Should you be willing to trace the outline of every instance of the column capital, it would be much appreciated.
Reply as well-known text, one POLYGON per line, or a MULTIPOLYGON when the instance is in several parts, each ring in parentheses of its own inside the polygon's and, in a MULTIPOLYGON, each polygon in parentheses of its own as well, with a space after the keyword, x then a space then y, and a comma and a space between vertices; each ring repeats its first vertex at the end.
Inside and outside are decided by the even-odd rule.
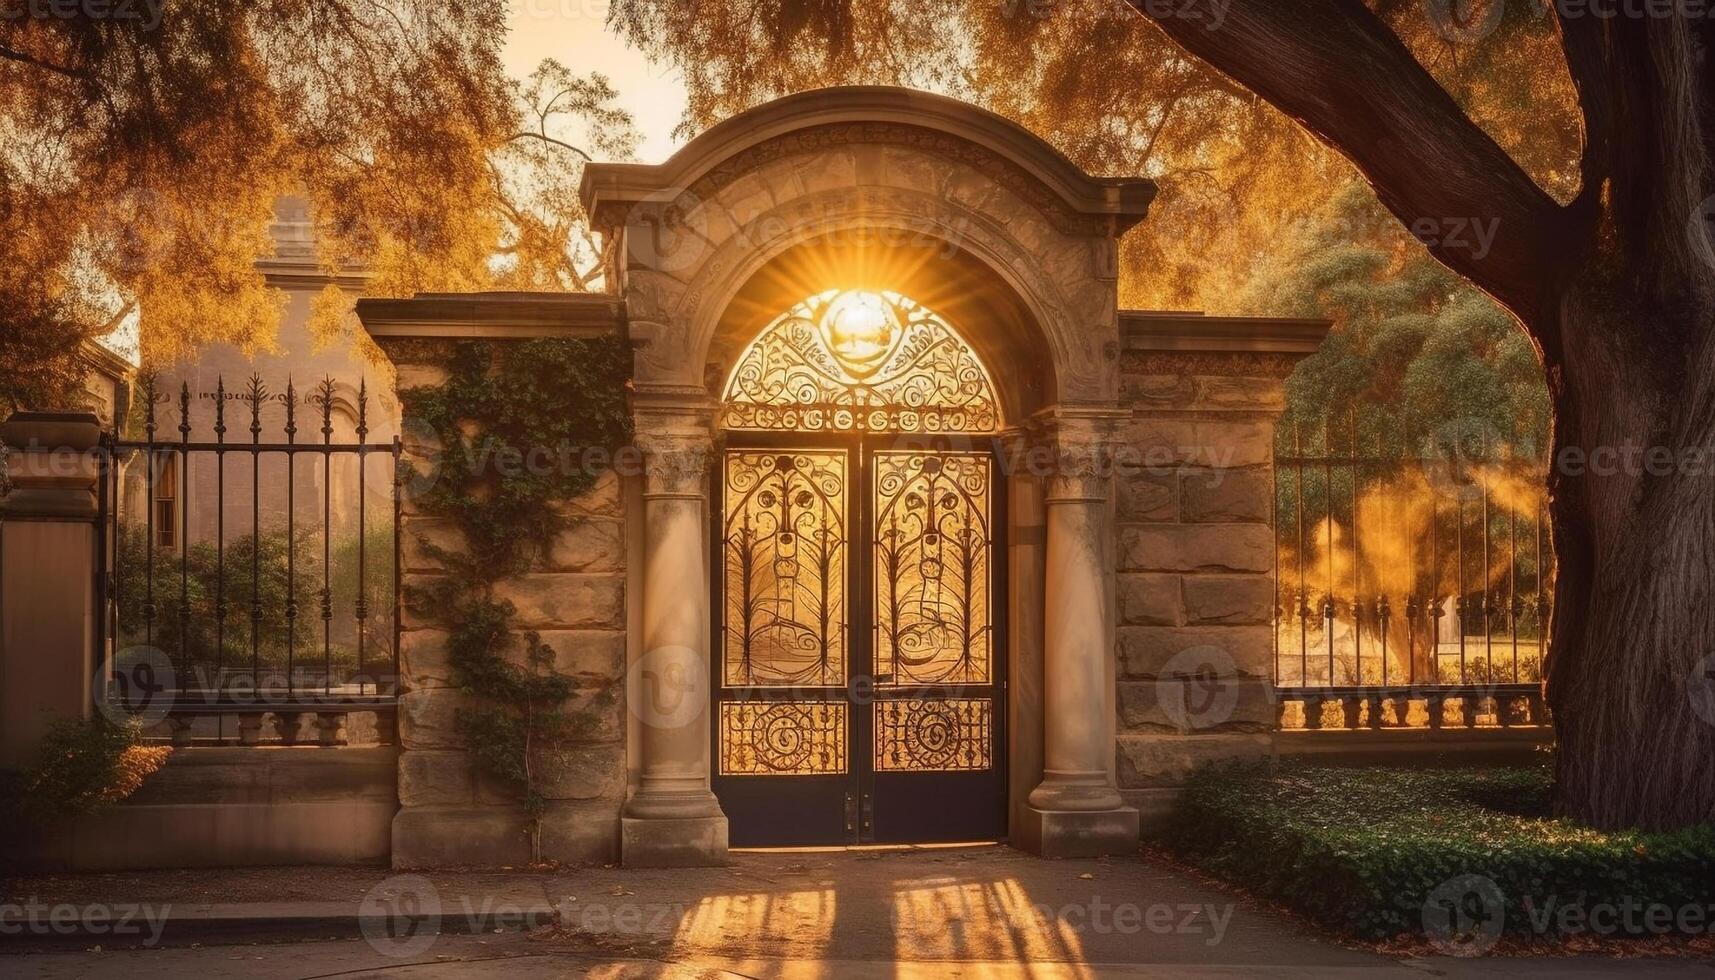
POLYGON ((1049 478, 1046 499, 1048 503, 1094 503, 1107 501, 1113 468, 1113 450, 1119 423, 1130 415, 1125 410, 1106 406, 1054 406, 1039 412, 1032 420, 1032 429, 1052 454, 1053 470, 1049 478))
POLYGON ((714 407, 703 388, 643 385, 632 396, 634 441, 644 456, 644 498, 702 498, 706 492, 706 478, 713 449, 714 407))

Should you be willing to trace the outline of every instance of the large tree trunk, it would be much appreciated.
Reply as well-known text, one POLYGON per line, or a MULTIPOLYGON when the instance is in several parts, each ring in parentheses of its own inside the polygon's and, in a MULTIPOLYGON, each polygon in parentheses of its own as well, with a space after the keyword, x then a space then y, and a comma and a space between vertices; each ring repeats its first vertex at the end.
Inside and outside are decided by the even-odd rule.
POLYGON ((1552 380, 1556 398, 1556 463, 1551 478, 1551 507, 1558 564, 1547 691, 1558 735, 1557 792, 1560 811, 1598 827, 1673 828, 1715 819, 1715 717, 1696 701, 1699 663, 1715 652, 1715 368, 1710 358, 1708 309, 1668 308, 1644 300, 1627 305, 1614 283, 1596 278, 1567 295, 1561 315, 1566 344, 1560 376, 1552 380))
POLYGON ((1693 671, 1715 650, 1715 320, 1715 250, 1703 212, 1715 191, 1715 80, 1710 23, 1656 18, 1604 24, 1568 19, 1561 24, 1569 71, 1578 87, 1588 130, 1581 201, 1594 211, 1582 257, 1565 276, 1553 323, 1531 324, 1534 333, 1555 338, 1545 363, 1555 408, 1556 465, 1549 480, 1559 566, 1546 686, 1558 734, 1557 795, 1559 811, 1600 828, 1674 828, 1715 819, 1715 717, 1700 716, 1693 671))
POLYGON ((1567 207, 1553 202, 1442 90, 1363 0, 1231 0, 1218 29, 1195 16, 1201 5, 1132 2, 1176 42, 1290 115, 1359 166, 1383 202, 1408 228, 1466 217, 1497 223, 1493 249, 1481 254, 1445 240, 1429 244, 1432 254, 1514 311, 1539 348, 1554 401, 1557 462, 1550 488, 1558 570, 1546 685, 1558 736, 1558 804, 1562 813, 1600 827, 1675 827, 1715 819, 1715 718, 1701 717, 1693 700, 1693 669, 1715 650, 1715 286, 1715 252, 1698 212, 1715 208, 1715 23, 1686 16, 1562 17, 1557 23, 1586 126, 1582 193, 1567 207), (1619 456, 1600 472, 1566 466, 1566 452, 1619 456))

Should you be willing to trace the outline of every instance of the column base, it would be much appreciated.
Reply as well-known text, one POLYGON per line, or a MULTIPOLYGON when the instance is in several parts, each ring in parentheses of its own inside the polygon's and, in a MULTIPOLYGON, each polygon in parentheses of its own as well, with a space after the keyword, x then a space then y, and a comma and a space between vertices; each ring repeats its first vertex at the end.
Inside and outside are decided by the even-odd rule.
POLYGON ((1045 811, 1026 805, 1013 835, 1014 846, 1045 858, 1083 858, 1135 853, 1140 841, 1140 815, 1138 810, 1128 807, 1091 811, 1045 811))
POLYGON ((630 868, 665 868, 722 866, 730 863, 728 848, 728 820, 724 815, 680 818, 621 817, 621 865, 630 868))

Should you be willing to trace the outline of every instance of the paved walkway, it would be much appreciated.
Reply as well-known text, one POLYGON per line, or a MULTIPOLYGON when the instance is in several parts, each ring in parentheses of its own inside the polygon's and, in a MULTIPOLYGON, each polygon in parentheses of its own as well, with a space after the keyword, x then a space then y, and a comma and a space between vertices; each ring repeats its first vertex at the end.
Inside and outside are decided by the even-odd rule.
POLYGON ((1457 960, 1382 955, 1325 940, 1303 924, 1145 860, 1045 862, 1002 847, 740 854, 732 868, 679 871, 578 869, 546 873, 446 873, 395 876, 383 870, 293 869, 38 878, 7 883, 10 907, 32 903, 44 925, 15 941, 59 944, 61 950, 0 959, 0 973, 10 977, 311 977, 332 975, 434 977, 752 978, 1058 978, 1204 976, 1580 976, 1715 976, 1708 962, 1550 958, 1457 960), (88 936, 52 935, 52 909, 65 921, 98 907, 115 919, 129 912, 132 931, 99 944, 88 936))

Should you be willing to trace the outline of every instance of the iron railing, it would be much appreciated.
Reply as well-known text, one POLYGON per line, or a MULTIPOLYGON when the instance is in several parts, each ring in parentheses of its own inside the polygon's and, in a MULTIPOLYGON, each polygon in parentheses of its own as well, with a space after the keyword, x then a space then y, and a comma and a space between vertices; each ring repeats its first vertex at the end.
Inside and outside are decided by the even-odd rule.
POLYGON ((279 743, 392 740, 398 677, 400 441, 369 443, 369 393, 361 382, 351 407, 355 438, 335 440, 336 384, 326 378, 303 397, 291 381, 277 394, 254 374, 242 389, 230 393, 218 378, 213 392, 193 393, 188 381, 166 396, 152 375, 141 378, 138 418, 142 439, 128 438, 121 419, 104 441, 101 477, 103 632, 105 696, 132 711, 163 711, 152 734, 183 744, 208 740, 259 744, 265 719, 279 743), (237 406, 248 438, 229 439, 228 402, 237 406), (299 405, 307 406, 319 428, 300 440, 299 405), (279 436, 264 442, 264 415, 276 416, 279 436), (192 404, 208 400, 213 404, 200 420, 192 404), (176 420, 176 439, 160 431, 176 420), (370 472, 380 458, 386 474, 370 472))
POLYGON ((1546 515, 1546 465, 1533 453, 1519 451, 1516 440, 1485 431, 1441 430, 1439 438, 1422 440, 1359 429, 1355 414, 1349 425, 1327 424, 1308 437, 1300 426, 1282 428, 1275 457, 1276 568, 1274 630, 1274 674, 1282 729, 1536 726, 1547 722, 1541 691, 1554 563, 1546 515))

